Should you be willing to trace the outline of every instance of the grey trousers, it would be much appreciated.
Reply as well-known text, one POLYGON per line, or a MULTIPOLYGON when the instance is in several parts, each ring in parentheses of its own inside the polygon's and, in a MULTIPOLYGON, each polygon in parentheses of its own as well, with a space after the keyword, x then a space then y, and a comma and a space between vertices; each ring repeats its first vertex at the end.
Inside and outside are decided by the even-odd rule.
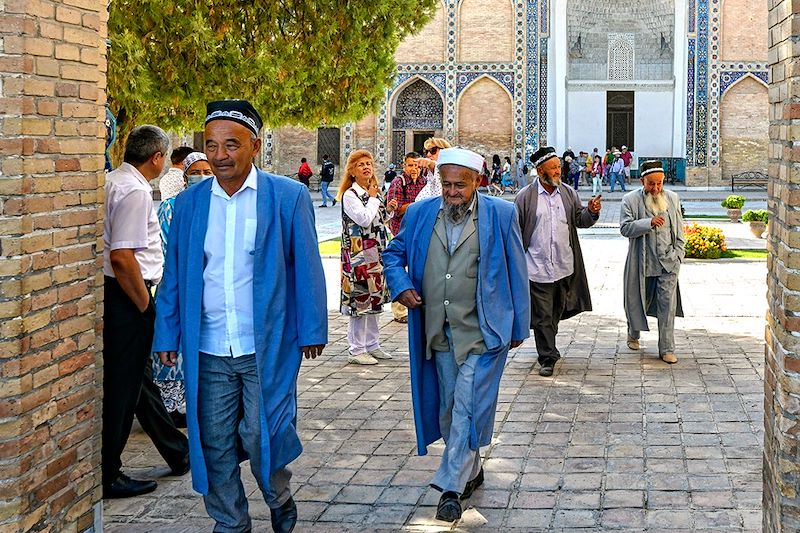
POLYGON ((210 355, 201 352, 199 363, 198 398, 198 418, 201 442, 207 470, 209 489, 204 501, 207 512, 216 522, 214 533, 242 533, 251 529, 247 498, 241 479, 239 450, 241 446, 250 458, 250 468, 269 508, 277 508, 288 500, 291 495, 290 483, 291 471, 287 468, 280 469, 272 474, 268 480, 262 475, 260 441, 260 390, 255 355, 247 355, 235 358, 210 355))
MULTIPOLYGON (((660 356, 669 353, 673 353, 675 349, 674 334, 674 322, 677 304, 676 291, 678 279, 678 272, 673 273, 665 273, 659 276, 647 276, 645 283, 646 293, 645 310, 655 301, 657 310, 658 332, 658 347, 660 356)), ((628 335, 635 339, 640 339, 640 332, 632 329, 628 323, 628 335)))
MULTIPOLYGON (((445 443, 445 447, 439 467, 430 485, 444 492, 450 491, 462 494, 467 482, 479 474, 480 466, 480 450, 472 450, 469 445, 471 423, 473 416, 474 395, 473 389, 475 366, 480 355, 470 354, 464 363, 459 366, 452 349, 448 352, 434 352, 438 378, 440 399, 439 416, 440 429, 445 443)), ((453 346, 451 334, 447 326, 446 331, 451 347, 453 346)))

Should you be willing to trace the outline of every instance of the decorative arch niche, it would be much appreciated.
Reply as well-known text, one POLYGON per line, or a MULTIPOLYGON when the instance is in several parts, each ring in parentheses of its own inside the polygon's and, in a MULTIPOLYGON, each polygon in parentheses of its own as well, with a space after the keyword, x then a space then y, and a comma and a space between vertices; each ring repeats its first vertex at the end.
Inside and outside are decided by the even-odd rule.
POLYGON ((437 88, 422 78, 414 77, 398 88, 391 104, 391 162, 400 163, 404 154, 415 149, 419 150, 422 139, 439 134, 444 128, 444 98, 437 88))
POLYGON ((733 175, 748 171, 759 171, 767 174, 769 146, 769 104, 768 89, 761 81, 750 75, 746 75, 729 87, 723 96, 720 108, 720 132, 722 176, 723 180, 728 180, 733 175))
POLYGON ((513 119, 512 98, 506 88, 489 76, 481 76, 466 87, 459 97, 457 105, 458 144, 489 157, 495 153, 513 158, 513 119))

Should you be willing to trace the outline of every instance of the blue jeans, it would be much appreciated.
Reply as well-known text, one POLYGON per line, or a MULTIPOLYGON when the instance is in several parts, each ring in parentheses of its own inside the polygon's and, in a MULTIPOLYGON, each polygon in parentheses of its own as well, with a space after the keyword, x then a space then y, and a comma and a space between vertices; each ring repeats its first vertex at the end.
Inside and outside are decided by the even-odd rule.
POLYGON ((247 499, 240 475, 240 446, 250 458, 250 467, 269 508, 277 508, 288 500, 291 495, 290 485, 291 471, 287 468, 276 471, 266 481, 262 475, 260 442, 261 436, 260 407, 260 387, 255 355, 247 355, 235 358, 216 356, 200 352, 198 386, 198 420, 201 442, 208 475, 208 493, 204 498, 205 507, 210 517, 216 521, 214 533, 241 533, 251 529, 247 499))
POLYGON ((624 174, 617 172, 611 172, 610 185, 610 192, 614 192, 614 186, 616 182, 619 182, 622 192, 626 191, 624 179, 624 174))
POLYGON ((430 485, 444 492, 450 491, 462 494, 467 482, 477 476, 480 469, 480 451, 470 449, 470 428, 473 417, 473 386, 476 363, 480 355, 470 354, 461 366, 456 361, 450 331, 448 327, 446 331, 451 348, 449 352, 434 352, 438 378, 440 399, 439 416, 440 429, 445 443, 445 447, 439 467, 430 485))
POLYGON ((322 205, 327 205, 327 200, 330 199, 332 203, 335 202, 335 198, 328 193, 328 189, 330 185, 330 182, 322 181, 321 180, 320 184, 322 196, 322 205))

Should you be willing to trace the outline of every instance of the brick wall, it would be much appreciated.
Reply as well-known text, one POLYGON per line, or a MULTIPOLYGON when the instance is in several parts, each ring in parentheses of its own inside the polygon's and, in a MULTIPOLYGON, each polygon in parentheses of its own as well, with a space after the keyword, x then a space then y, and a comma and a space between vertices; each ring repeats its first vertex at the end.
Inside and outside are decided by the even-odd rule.
POLYGON ((459 99, 458 110, 458 144, 482 154, 490 160, 492 154, 498 153, 501 157, 508 155, 513 160, 512 149, 512 106, 511 99, 507 92, 496 82, 487 78, 481 78, 468 88, 459 99))
POLYGON ((514 40, 515 34, 513 4, 510 0, 462 0, 459 6, 458 17, 458 60, 464 62, 512 62, 514 55, 514 40))
MULTIPOLYGON (((374 152, 377 142, 376 115, 369 115, 354 125, 353 135, 354 149, 366 149, 374 152)), ((346 163, 346 154, 342 153, 342 166, 346 163)))
POLYGON ((402 41, 395 54, 395 60, 399 63, 428 63, 433 62, 440 63, 445 61, 446 39, 446 12, 443 4, 440 0, 434 17, 419 34, 409 36, 402 41))
POLYGON ((768 201, 770 214, 768 233, 768 305, 764 375, 765 397, 764 423, 765 427, 763 491, 763 530, 768 533, 800 531, 800 452, 798 445, 800 406, 800 318, 800 213, 800 169, 797 164, 800 159, 800 70, 796 70, 800 53, 791 35, 797 34, 800 26, 800 4, 792 0, 769 0, 769 57, 771 81, 769 92, 770 136, 769 167, 770 180, 768 201))
POLYGON ((106 3, 92 0, 6 0, 0 3, 0 220, 0 531, 87 531, 99 520, 100 405, 100 321, 102 310, 101 250, 105 80, 106 3))
POLYGON ((763 0, 725 0, 722 4, 722 17, 720 57, 724 61, 767 61, 767 3, 763 0))
POLYGON ((747 171, 767 172, 768 162, 767 156, 769 143, 768 90, 763 84, 749 77, 743 79, 725 93, 720 108, 720 122, 722 178, 728 183, 731 175, 747 171))
POLYGON ((273 171, 278 174, 289 176, 298 172, 302 156, 306 158, 316 174, 319 169, 316 163, 317 151, 317 131, 294 127, 284 127, 274 131, 273 138, 273 171))

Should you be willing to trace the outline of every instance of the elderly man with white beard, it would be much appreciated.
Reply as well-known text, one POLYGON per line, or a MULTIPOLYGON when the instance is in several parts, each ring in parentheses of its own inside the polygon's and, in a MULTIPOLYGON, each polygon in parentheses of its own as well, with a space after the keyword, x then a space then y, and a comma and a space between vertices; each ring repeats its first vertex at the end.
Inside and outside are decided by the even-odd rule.
POLYGON ((593 308, 577 228, 589 228, 598 220, 602 205, 600 195, 591 199, 586 207, 583 206, 576 190, 561 182, 561 162, 553 147, 542 147, 530 157, 536 169, 538 177, 534 182, 521 190, 515 198, 526 256, 531 306, 531 322, 540 366, 539 375, 551 377, 561 356, 556 344, 559 322, 593 308))
POLYGON ((629 246, 624 273, 624 302, 628 328, 627 345, 632 350, 640 350, 640 332, 649 330, 647 316, 657 316, 659 337, 658 346, 660 358, 667 363, 676 364, 674 336, 674 316, 683 316, 678 279, 681 262, 685 256, 683 228, 683 222, 678 194, 663 189, 664 173, 661 162, 657 160, 641 164, 641 179, 643 188, 630 192, 623 197, 620 218, 620 233, 629 239, 629 246))

